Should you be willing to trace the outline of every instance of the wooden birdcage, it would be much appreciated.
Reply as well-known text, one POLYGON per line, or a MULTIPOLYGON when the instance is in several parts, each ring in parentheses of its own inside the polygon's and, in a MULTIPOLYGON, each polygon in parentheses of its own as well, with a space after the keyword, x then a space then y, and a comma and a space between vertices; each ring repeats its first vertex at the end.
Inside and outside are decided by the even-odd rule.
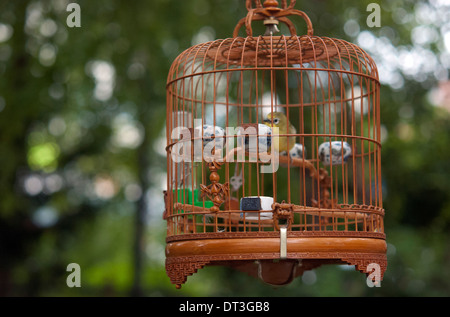
POLYGON ((386 266, 386 246, 383 219, 380 142, 380 87, 376 65, 370 56, 359 47, 344 40, 314 36, 311 22, 305 13, 294 9, 295 1, 281 1, 281 9, 276 1, 247 1, 248 15, 238 22, 232 38, 198 44, 181 53, 173 63, 168 76, 167 91, 167 183, 164 218, 167 222, 166 271, 172 283, 179 287, 186 282, 187 277, 206 265, 228 265, 275 285, 285 285, 304 272, 324 264, 349 264, 365 274, 370 263, 378 264, 382 279, 386 266), (307 35, 298 36, 288 15, 302 16, 307 26, 307 35), (266 28, 265 35, 253 37, 252 24, 253 20, 262 20, 266 28), (279 22, 287 25, 291 35, 277 35, 279 22), (244 25, 248 37, 239 37, 238 32, 244 25), (284 116, 292 126, 284 124, 284 116))

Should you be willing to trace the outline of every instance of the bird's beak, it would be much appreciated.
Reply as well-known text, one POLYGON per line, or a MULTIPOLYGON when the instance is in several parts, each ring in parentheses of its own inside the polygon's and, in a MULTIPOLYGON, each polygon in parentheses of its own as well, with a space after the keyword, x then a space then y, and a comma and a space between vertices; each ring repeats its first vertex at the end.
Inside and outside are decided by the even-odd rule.
POLYGON ((263 122, 268 123, 272 123, 272 120, 270 119, 264 119, 263 122))

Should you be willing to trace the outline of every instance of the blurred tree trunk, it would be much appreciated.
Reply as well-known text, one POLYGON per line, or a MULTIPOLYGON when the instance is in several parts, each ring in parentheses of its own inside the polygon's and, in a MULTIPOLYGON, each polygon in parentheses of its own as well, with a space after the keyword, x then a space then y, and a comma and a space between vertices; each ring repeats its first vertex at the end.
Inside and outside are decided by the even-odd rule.
POLYGON ((10 5, 10 9, 14 11, 16 18, 13 26, 14 32, 10 42, 13 53, 10 66, 6 68, 1 86, 2 94, 5 100, 5 106, 0 117, 0 164, 1 168, 0 177, 0 190, 2 194, 2 200, 0 204, 0 296, 11 296, 10 269, 22 254, 24 245, 29 238, 29 233, 21 217, 27 210, 28 201, 24 199, 17 199, 17 178, 20 168, 26 166, 26 140, 23 136, 31 119, 26 109, 13 109, 17 105, 24 105, 29 101, 26 94, 22 93, 29 77, 28 73, 30 61, 30 55, 25 51, 26 39, 24 30, 27 2, 20 1, 10 5))
MULTIPOLYGON (((133 259, 133 267, 134 271, 133 284, 131 292, 131 296, 143 296, 142 284, 145 253, 145 222, 147 206, 145 190, 149 187, 148 177, 146 172, 149 166, 148 159, 149 151, 148 153, 149 145, 148 137, 144 137, 142 144, 138 150, 138 170, 140 186, 142 188, 142 192, 141 196, 137 202, 136 207, 134 234, 133 259)), ((145 131, 145 136, 148 134, 145 131)))

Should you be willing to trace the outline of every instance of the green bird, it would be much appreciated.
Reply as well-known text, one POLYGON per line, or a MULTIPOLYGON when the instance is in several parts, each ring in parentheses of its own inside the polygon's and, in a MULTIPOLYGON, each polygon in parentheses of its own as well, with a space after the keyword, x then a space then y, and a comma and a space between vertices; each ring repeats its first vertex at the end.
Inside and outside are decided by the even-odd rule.
MULTIPOLYGON (((284 113, 280 112, 272 112, 267 115, 266 119, 263 120, 264 124, 270 127, 278 127, 279 129, 278 134, 296 134, 296 129, 287 119, 284 113)), ((296 142, 296 135, 290 136, 282 136, 278 137, 278 148, 275 143, 275 149, 280 153, 284 151, 289 152, 294 146, 296 142)))

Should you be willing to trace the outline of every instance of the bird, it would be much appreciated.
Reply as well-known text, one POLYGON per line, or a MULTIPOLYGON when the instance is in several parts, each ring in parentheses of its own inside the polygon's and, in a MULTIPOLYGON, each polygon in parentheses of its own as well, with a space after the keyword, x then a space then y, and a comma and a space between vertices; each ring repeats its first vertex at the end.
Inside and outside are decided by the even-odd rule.
MULTIPOLYGON (((279 129, 278 133, 282 135, 283 134, 296 134, 296 129, 288 120, 284 113, 280 112, 270 112, 267 116, 263 121, 266 126, 272 127, 276 127, 279 129)), ((295 146, 296 140, 296 135, 290 136, 280 136, 278 139, 278 148, 275 142, 275 149, 280 153, 284 151, 288 152, 295 146)))

